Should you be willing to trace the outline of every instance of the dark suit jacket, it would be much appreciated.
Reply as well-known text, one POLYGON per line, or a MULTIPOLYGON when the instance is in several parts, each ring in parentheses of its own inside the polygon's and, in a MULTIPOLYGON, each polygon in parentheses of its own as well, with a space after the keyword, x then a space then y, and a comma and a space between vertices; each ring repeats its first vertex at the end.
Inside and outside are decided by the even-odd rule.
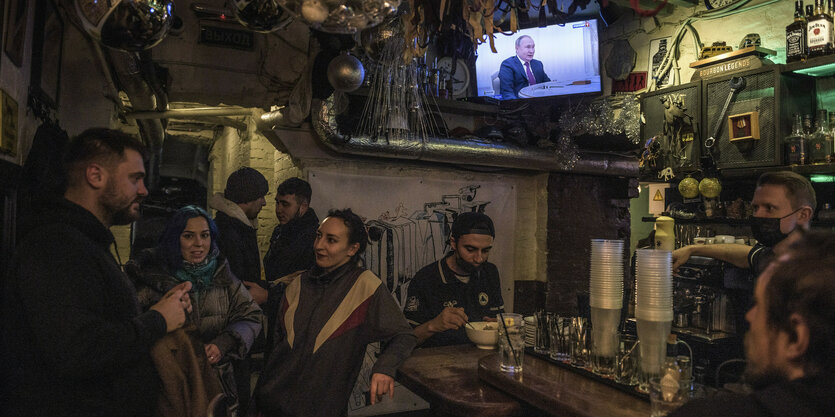
MULTIPOLYGON (((516 55, 503 60, 499 72, 500 88, 502 99, 514 99, 518 98, 518 92, 529 84, 525 69, 516 55)), ((544 71, 542 62, 532 58, 530 65, 532 72, 538 83, 551 81, 544 71)))

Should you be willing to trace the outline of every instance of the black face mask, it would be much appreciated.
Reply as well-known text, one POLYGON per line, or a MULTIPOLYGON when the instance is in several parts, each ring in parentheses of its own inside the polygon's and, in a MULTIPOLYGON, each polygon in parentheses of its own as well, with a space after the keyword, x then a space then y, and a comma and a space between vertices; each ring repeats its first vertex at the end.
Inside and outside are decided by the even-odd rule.
POLYGON ((794 214, 799 210, 799 209, 780 218, 774 218, 752 217, 750 220, 750 224, 752 235, 758 242, 768 247, 772 247, 787 237, 788 235, 781 232, 780 227, 781 220, 794 214))

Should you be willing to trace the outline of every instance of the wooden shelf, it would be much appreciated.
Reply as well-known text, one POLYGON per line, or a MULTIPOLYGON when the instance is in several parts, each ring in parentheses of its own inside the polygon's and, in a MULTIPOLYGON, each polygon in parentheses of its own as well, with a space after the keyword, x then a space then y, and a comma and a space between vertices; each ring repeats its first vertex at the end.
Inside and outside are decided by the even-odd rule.
MULTIPOLYGON (((737 219, 721 217, 707 218, 698 218, 686 219, 674 218, 676 224, 722 224, 732 226, 747 226, 751 223, 749 219, 737 219)), ((816 219, 811 222, 812 227, 835 227, 835 220, 822 220, 816 219)), ((656 217, 642 217, 642 222, 655 223, 656 217)))
POLYGON ((835 175, 835 163, 819 163, 817 164, 798 165, 778 166, 768 166, 744 168, 726 168, 721 170, 722 177, 727 178, 745 178, 756 177, 765 172, 772 171, 778 171, 783 170, 792 171, 805 176, 816 174, 831 174, 835 175))
POLYGON ((783 73, 788 72, 815 77, 826 77, 835 75, 835 54, 811 58, 804 61, 795 62, 783 65, 783 73))

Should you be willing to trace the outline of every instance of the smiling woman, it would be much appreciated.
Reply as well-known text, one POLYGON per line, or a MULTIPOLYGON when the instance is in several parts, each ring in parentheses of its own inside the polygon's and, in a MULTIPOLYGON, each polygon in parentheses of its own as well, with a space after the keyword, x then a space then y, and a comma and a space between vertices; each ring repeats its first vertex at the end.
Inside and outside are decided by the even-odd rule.
POLYGON ((195 206, 186 206, 176 212, 168 222, 161 236, 158 248, 144 250, 126 265, 126 271, 135 283, 140 303, 145 309, 154 304, 168 289, 186 281, 192 283, 193 312, 187 321, 196 326, 196 336, 202 341, 205 358, 214 369, 228 397, 237 399, 239 394, 236 390, 234 360, 245 358, 263 324, 263 313, 239 280, 231 273, 228 262, 219 252, 216 242, 218 233, 216 225, 202 208, 195 206))

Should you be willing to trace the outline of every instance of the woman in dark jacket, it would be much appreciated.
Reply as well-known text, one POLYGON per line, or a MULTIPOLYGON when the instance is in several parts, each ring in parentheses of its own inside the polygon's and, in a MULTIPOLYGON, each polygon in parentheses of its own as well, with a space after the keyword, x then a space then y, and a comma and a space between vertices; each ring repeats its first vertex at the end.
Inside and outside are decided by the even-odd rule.
POLYGON ((241 282, 231 273, 228 263, 219 253, 217 246, 217 228, 209 215, 202 209, 196 206, 186 206, 176 212, 168 222, 160 238, 159 247, 143 251, 126 265, 126 269, 136 285, 137 295, 142 306, 148 308, 164 295, 168 289, 188 280, 193 286, 191 294, 193 309, 190 319, 196 326, 209 363, 216 369, 226 394, 236 396, 234 373, 229 360, 244 358, 262 327, 264 318, 260 309, 241 282))

